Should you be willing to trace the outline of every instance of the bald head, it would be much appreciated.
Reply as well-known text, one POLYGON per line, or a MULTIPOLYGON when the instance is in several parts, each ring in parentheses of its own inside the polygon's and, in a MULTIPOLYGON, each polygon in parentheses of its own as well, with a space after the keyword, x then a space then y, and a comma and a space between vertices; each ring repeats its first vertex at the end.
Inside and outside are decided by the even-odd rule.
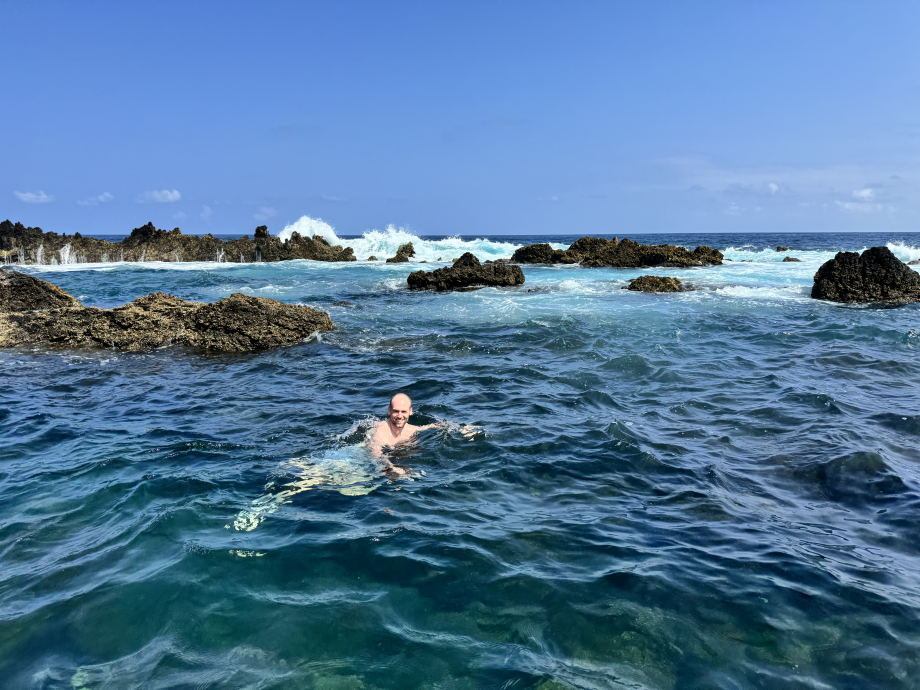
POLYGON ((407 395, 403 393, 398 393, 391 397, 390 402, 390 408, 392 409, 397 406, 404 406, 410 409, 412 404, 411 398, 407 395))

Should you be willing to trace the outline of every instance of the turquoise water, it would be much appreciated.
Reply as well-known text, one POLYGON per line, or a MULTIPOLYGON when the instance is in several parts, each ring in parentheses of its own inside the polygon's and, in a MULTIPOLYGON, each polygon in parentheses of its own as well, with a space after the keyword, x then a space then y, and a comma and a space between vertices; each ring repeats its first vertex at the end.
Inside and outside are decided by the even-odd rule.
MULTIPOLYGON (((813 272, 837 250, 888 244, 904 261, 920 257, 920 235, 637 236, 641 241, 715 245, 736 261, 705 269, 628 270, 525 266, 525 286, 448 294, 408 293, 404 278, 419 266, 353 263, 55 265, 22 268, 63 287, 89 305, 111 307, 159 289, 190 299, 212 301, 237 291, 328 310, 338 329, 295 346, 251 354, 204 354, 165 348, 148 352, 13 350, 0 353, 0 686, 14 688, 817 688, 916 687, 920 669, 920 307, 868 308, 821 303, 808 298, 813 272), (406 480, 385 477, 365 446, 365 430, 397 389, 414 396, 417 423, 445 422, 393 461, 411 472, 406 480), (698 290, 675 295, 643 295, 621 290, 629 278, 648 273, 677 276, 698 290), (483 432, 468 440, 457 424, 481 424, 483 432)), ((514 246, 546 239, 563 248, 575 238, 414 239, 419 260, 449 259, 470 248, 483 259, 509 255, 514 246)), ((344 239, 345 243, 389 257, 404 235, 344 239)))

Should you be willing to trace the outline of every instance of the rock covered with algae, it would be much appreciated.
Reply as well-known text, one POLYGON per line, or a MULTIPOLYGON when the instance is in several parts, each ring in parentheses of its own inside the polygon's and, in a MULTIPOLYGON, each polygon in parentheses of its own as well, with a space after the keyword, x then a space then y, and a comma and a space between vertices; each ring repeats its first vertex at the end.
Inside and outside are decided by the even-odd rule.
MULTIPOLYGON (((46 293, 61 300, 61 304, 34 310, 0 311, 0 336, 0 348, 26 344, 40 344, 64 347, 101 347, 135 351, 167 345, 175 345, 221 351, 246 351, 297 343, 316 331, 330 331, 335 327, 326 312, 237 293, 214 303, 189 302, 162 292, 153 293, 116 308, 108 310, 84 306, 58 288, 34 278, 47 286, 46 293)), ((37 291, 32 281, 20 281, 21 291, 12 290, 12 298, 2 303, 17 305, 28 304, 29 296, 37 291)), ((11 271, 3 271, 2 282, 11 271)), ((41 303, 34 299, 31 304, 41 303)))

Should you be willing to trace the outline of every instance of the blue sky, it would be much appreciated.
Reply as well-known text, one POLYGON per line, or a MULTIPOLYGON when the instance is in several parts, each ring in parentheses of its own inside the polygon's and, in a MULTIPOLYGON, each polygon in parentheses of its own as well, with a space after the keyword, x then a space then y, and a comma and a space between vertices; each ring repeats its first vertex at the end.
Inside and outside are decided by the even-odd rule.
POLYGON ((0 0, 4 47, 0 68, 3 98, 0 128, 0 217, 61 232, 123 233, 146 222, 191 233, 248 233, 264 222, 274 234, 302 215, 323 218, 344 235, 395 224, 421 234, 595 233, 777 231, 920 231, 920 3, 916 2, 525 2, 32 2, 0 0))

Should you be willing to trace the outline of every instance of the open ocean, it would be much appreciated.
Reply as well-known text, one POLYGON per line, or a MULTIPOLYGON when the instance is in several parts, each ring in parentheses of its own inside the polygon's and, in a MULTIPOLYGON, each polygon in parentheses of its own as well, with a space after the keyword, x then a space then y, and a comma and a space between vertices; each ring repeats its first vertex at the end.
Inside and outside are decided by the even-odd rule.
MULTIPOLYGON (((460 689, 661 688, 919 688, 920 666, 920 304, 891 308, 837 305, 809 299, 813 273, 837 251, 888 245, 901 260, 920 259, 920 234, 822 234, 627 235, 640 242, 715 246, 734 262, 698 269, 583 269, 576 266, 524 266, 525 286, 445 294, 408 292, 405 278, 416 264, 286 262, 282 263, 86 264, 21 268, 65 289, 88 305, 110 308, 159 289, 189 300, 212 301, 239 292, 327 310, 338 328, 295 346, 248 354, 212 354, 166 349, 137 353, 21 348, 0 353, 0 688, 173 688, 460 689), (387 479, 363 445, 369 418, 383 419, 389 395, 399 390, 413 396, 417 423, 447 421, 393 461, 411 471, 408 479, 387 479), (625 292, 626 279, 647 273, 678 276, 696 291, 661 295, 625 292), (467 440, 457 424, 482 425, 484 432, 467 440)), ((361 258, 392 256, 400 243, 414 239, 418 260, 446 261, 471 250, 481 259, 508 257, 517 246, 546 240, 564 248, 580 235, 421 239, 396 230, 342 240, 361 258)))

